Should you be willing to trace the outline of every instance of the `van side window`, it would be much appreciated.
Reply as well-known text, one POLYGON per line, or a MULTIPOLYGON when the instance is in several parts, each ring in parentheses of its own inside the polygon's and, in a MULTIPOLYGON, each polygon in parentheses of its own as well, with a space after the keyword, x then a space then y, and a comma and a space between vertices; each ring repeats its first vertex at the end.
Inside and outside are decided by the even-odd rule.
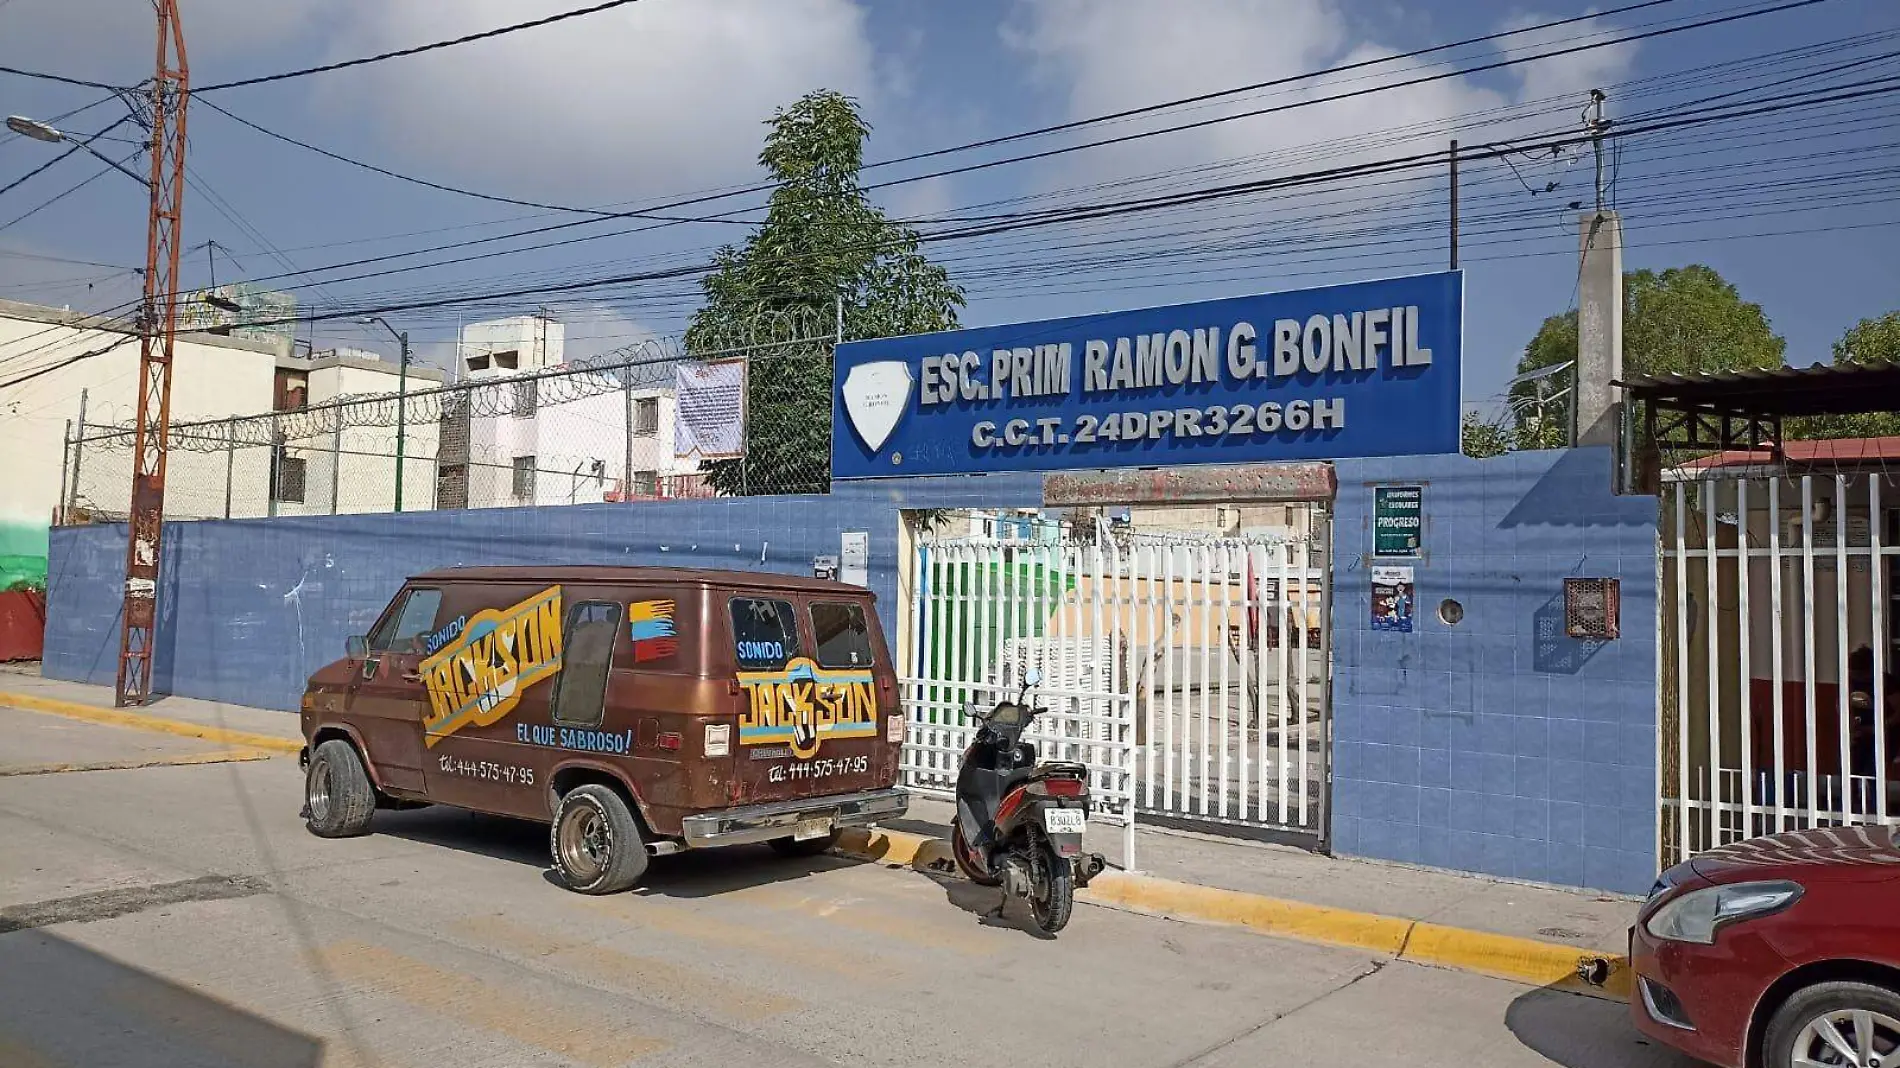
POLYGON ((730 603, 733 636, 738 664, 742 670, 765 670, 782 668, 800 651, 796 618, 791 603, 781 600, 746 598, 733 598, 730 603))
POLYGON ((621 605, 609 602, 585 601, 576 603, 569 609, 564 626, 562 662, 552 697, 552 719, 561 724, 590 727, 598 726, 603 720, 605 690, 621 619, 621 605))
POLYGON ((421 639, 435 629, 435 622, 442 600, 442 590, 433 588, 415 588, 407 592, 399 608, 387 616, 370 638, 368 645, 371 652, 422 652, 421 639))
POLYGON ((815 602, 810 607, 818 665, 828 668, 869 667, 874 659, 865 613, 859 603, 815 602))

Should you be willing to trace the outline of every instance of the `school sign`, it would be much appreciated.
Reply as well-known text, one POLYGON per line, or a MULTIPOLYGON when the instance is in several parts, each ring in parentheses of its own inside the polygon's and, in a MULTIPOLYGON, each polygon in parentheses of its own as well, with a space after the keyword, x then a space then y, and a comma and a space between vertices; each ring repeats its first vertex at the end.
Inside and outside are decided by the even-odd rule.
POLYGON ((1463 279, 1456 271, 1131 311, 847 343, 836 349, 834 388, 833 478, 865 478, 1061 469, 1275 461, 1455 452, 1459 446, 1463 279))

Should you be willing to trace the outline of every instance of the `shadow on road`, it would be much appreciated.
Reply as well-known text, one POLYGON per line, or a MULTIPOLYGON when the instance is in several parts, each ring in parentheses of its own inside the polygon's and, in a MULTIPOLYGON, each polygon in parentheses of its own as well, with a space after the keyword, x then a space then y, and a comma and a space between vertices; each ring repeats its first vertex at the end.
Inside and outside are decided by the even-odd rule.
POLYGON ((324 1043, 144 971, 126 965, 38 928, 0 935, 0 1065, 113 1065, 125 1068, 219 1068, 242 1065, 269 1065, 275 1068, 316 1068, 323 1060, 324 1043))
MULTIPOLYGON (((730 847, 655 857, 634 895, 704 898, 760 885, 805 879, 831 871, 861 866, 866 862, 832 855, 804 858, 783 858, 765 845, 730 847)), ((372 832, 423 844, 449 848, 541 869, 549 882, 559 883, 550 866, 549 829, 545 824, 472 813, 446 807, 377 813, 372 832)))
POLYGON ((1627 1004, 1546 987, 1525 993, 1512 1002, 1506 1012, 1505 1025, 1522 1044, 1564 1068, 1693 1068, 1699 1063, 1659 1045, 1637 1031, 1629 1019, 1627 1004))

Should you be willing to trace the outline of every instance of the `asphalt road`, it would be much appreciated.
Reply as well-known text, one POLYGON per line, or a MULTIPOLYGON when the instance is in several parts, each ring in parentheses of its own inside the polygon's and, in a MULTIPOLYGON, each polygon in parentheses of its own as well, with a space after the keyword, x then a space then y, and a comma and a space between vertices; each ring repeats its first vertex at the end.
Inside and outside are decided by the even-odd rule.
POLYGON ((373 835, 343 842, 312 838, 298 819, 301 777, 290 759, 205 764, 205 746, 159 746, 133 753, 115 729, 76 724, 50 741, 16 712, 0 717, 0 754, 24 751, 32 737, 31 773, 0 775, 0 1064, 10 1068, 266 1068, 569 1065, 912 1065, 983 1064, 1142 1066, 1365 1065, 1616 1068, 1686 1063, 1641 1042, 1613 1003, 1333 949, 1083 906, 1058 940, 1034 938, 1011 918, 991 919, 996 891, 838 858, 789 861, 757 848, 658 859, 643 890, 598 900, 570 894, 549 881, 545 829, 442 810, 379 814, 373 835), (50 764, 179 760, 123 770, 47 770, 50 764))

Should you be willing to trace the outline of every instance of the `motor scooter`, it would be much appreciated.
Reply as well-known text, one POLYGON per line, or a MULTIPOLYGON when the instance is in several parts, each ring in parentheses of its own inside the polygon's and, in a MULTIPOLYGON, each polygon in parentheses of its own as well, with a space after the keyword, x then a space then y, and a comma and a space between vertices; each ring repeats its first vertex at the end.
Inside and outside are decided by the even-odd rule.
POLYGON ((1040 672, 1032 669, 1025 675, 1018 701, 1003 700, 987 713, 977 713, 977 736, 963 754, 956 790, 957 812, 952 831, 952 853, 961 872, 976 885, 1004 888, 1002 909, 1012 897, 1027 898, 1036 927, 1050 936, 1062 930, 1071 917, 1075 887, 1084 887, 1106 867, 1102 855, 1083 853, 1083 837, 1090 808, 1087 767, 1073 762, 1038 763, 1036 746, 1021 739, 1032 720, 1048 711, 1028 702, 1029 689, 1040 682, 1040 672))

